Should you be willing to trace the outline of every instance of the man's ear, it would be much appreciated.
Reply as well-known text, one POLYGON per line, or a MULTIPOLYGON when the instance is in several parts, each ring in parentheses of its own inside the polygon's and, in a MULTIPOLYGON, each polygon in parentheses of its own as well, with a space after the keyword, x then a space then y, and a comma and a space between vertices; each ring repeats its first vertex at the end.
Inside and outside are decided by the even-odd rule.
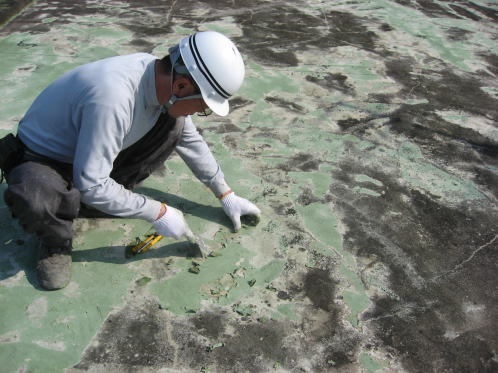
POLYGON ((192 84, 189 79, 184 76, 179 75, 175 80, 173 84, 173 90, 174 94, 178 97, 184 97, 189 95, 192 94, 192 84))

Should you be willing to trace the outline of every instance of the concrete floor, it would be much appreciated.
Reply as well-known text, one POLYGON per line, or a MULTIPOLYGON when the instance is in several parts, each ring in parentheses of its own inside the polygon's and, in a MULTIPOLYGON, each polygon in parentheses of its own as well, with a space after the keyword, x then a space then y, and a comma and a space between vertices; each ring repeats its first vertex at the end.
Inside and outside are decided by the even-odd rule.
POLYGON ((188 222, 220 255, 199 262, 200 274, 191 273, 192 259, 187 257, 185 243, 165 239, 148 253, 130 260, 124 257, 125 247, 151 228, 143 221, 112 219, 82 219, 77 221, 72 283, 66 289, 52 293, 39 290, 34 274, 36 238, 25 235, 0 201, 0 372, 498 372, 498 124, 497 1, 400 0, 326 1, 261 1, 59 0, 34 2, 0 29, 0 136, 16 130, 17 123, 41 89, 69 68, 104 57, 141 51, 162 55, 183 36, 198 30, 222 31, 236 42, 247 63, 247 78, 239 95, 232 100, 233 111, 228 118, 195 119, 237 193, 255 201, 264 213, 261 223, 234 234, 216 199, 195 179, 177 155, 166 163, 166 173, 149 178, 140 190, 186 211, 188 222))

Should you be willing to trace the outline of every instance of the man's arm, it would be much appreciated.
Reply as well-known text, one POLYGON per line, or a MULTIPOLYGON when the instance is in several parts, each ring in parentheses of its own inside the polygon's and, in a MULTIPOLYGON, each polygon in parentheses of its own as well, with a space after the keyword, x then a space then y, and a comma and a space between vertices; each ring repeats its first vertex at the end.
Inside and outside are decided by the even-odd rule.
POLYGON ((223 209, 233 223, 235 232, 239 230, 241 225, 240 217, 244 215, 255 215, 259 217, 261 211, 254 204, 247 200, 236 195, 225 182, 224 175, 206 143, 195 127, 190 117, 186 117, 184 129, 181 140, 176 148, 177 152, 186 163, 198 179, 211 189, 214 194, 220 199, 223 209))
POLYGON ((186 116, 184 128, 180 142, 176 145, 176 151, 188 166, 197 178, 207 186, 218 198, 231 189, 225 181, 223 172, 211 152, 203 137, 198 132, 190 116, 186 116))
POLYGON ((140 218, 152 222, 159 216, 161 208, 160 202, 149 199, 142 195, 131 192, 115 181, 109 176, 112 170, 114 160, 122 148, 124 138, 129 128, 129 123, 122 118, 127 118, 126 107, 114 107, 104 104, 89 103, 81 110, 81 125, 73 165, 73 175, 75 186, 80 192, 82 202, 108 214, 121 217, 140 218))

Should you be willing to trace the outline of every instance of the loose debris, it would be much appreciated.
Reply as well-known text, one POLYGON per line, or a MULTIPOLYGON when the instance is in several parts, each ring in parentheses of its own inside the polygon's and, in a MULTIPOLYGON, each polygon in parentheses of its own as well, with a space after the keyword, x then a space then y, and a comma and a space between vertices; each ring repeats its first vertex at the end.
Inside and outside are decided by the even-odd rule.
POLYGON ((145 276, 137 280, 136 281, 135 283, 139 286, 144 286, 152 280, 150 277, 145 276))
POLYGON ((200 263, 193 261, 192 262, 192 266, 190 267, 188 271, 191 273, 198 274, 200 273, 200 263))
POLYGON ((205 349, 209 352, 211 352, 216 349, 224 346, 225 344, 223 342, 219 342, 221 343, 217 343, 209 346, 205 349))

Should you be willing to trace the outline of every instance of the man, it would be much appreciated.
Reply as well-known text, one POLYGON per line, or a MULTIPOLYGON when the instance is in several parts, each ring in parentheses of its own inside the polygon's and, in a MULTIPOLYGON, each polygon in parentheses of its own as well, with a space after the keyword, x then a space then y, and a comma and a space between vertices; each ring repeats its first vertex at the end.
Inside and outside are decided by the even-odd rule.
POLYGON ((220 200, 225 213, 230 217, 236 231, 241 227, 240 215, 260 215, 260 210, 249 201, 236 195, 225 182, 223 174, 205 142, 194 126, 190 115, 211 110, 221 116, 227 115, 229 110, 228 98, 240 88, 244 78, 244 64, 236 47, 227 37, 215 32, 209 31, 194 34, 181 40, 180 44, 170 49, 170 54, 161 60, 151 55, 143 53, 114 57, 83 65, 65 74, 47 87, 36 99, 20 123, 14 145, 13 136, 2 139, 4 159, 0 164, 8 183, 4 198, 14 217, 18 218, 24 229, 37 234, 41 242, 37 270, 40 286, 51 291, 65 287, 70 279, 72 239, 72 220, 82 213, 100 212, 112 216, 143 219, 152 223, 159 234, 179 239, 189 230, 181 212, 172 207, 131 191, 134 186, 160 167, 173 150, 177 151, 199 180, 209 187, 220 200), (10 147, 18 150, 8 153, 10 147))

